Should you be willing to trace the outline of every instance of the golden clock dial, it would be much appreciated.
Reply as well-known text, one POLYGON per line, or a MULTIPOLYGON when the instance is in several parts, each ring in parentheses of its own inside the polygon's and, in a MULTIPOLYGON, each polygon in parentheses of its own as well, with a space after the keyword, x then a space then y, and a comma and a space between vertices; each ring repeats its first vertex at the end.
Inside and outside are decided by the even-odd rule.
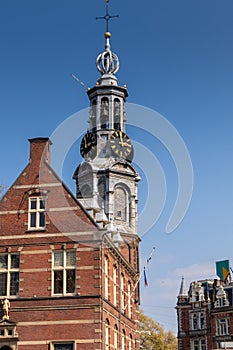
POLYGON ((110 142, 111 149, 114 155, 115 156, 119 158, 124 158, 128 160, 128 161, 132 161, 133 155, 133 146, 129 137, 127 134, 120 130, 117 130, 111 135, 110 142))
POLYGON ((91 158, 91 159, 95 158, 97 149, 97 142, 96 135, 93 133, 89 133, 85 134, 82 140, 80 147, 80 152, 82 157, 85 158, 91 158))

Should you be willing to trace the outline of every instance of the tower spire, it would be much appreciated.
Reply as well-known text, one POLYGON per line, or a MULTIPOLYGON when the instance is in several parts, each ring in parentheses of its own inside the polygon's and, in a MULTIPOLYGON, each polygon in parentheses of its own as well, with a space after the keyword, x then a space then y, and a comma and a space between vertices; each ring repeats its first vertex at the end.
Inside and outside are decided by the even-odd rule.
POLYGON ((180 289, 178 297, 186 297, 188 296, 188 292, 187 290, 185 280, 183 275, 181 281, 180 289))
POLYGON ((130 244, 136 239, 138 243, 137 228, 137 189, 140 178, 136 170, 131 163, 134 155, 133 145, 129 137, 125 132, 126 116, 125 104, 128 93, 126 86, 122 86, 118 85, 118 80, 115 74, 118 70, 120 65, 117 55, 111 51, 110 42, 109 21, 114 17, 119 17, 110 15, 108 9, 109 0, 106 0, 106 15, 96 19, 104 19, 106 23, 105 42, 105 48, 98 56, 96 60, 96 66, 101 75, 94 86, 86 91, 90 100, 89 127, 81 142, 80 152, 85 161, 77 167, 73 177, 76 181, 77 196, 83 205, 91 214, 100 227, 112 232, 111 236, 113 241, 118 246, 122 245, 120 235, 130 244), (99 213, 97 213, 96 206, 96 202, 98 206, 99 213))
POLYGON ((106 0, 106 12, 105 16, 100 17, 96 17, 97 21, 99 19, 104 19, 106 22, 105 43, 105 51, 98 55, 96 62, 96 65, 99 72, 103 75, 108 74, 112 75, 116 73, 119 69, 119 60, 116 54, 111 51, 110 46, 110 40, 111 34, 109 31, 109 21, 113 18, 119 17, 119 15, 111 15, 110 16, 108 7, 109 3, 109 0, 106 0))

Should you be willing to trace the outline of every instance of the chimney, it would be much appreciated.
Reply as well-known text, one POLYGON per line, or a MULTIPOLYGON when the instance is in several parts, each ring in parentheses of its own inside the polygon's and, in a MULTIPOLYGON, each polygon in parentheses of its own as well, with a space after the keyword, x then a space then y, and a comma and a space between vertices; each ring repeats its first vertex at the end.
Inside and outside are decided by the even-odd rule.
POLYGON ((35 138, 29 139, 30 145, 30 162, 35 162, 35 161, 40 163, 46 161, 49 165, 50 163, 50 146, 52 143, 50 139, 46 137, 39 137, 35 138))

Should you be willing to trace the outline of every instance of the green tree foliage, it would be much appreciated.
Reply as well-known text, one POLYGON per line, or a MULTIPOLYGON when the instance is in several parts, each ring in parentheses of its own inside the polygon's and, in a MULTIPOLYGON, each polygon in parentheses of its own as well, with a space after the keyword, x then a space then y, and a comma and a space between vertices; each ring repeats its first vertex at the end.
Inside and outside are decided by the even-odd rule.
POLYGON ((154 320, 147 316, 146 316, 141 310, 139 319, 140 323, 140 337, 141 349, 146 350, 176 350, 178 349, 177 340, 176 336, 170 331, 166 332, 163 327, 163 326, 156 322, 154 320))

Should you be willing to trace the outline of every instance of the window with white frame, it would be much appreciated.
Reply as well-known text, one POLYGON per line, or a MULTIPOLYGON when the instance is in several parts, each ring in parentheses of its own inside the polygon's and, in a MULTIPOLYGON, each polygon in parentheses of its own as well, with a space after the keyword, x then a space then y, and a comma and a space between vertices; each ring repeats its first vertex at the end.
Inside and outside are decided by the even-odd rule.
POLYGON ((108 350, 110 346, 110 323, 108 319, 106 319, 105 324, 105 349, 108 350))
POLYGON ((194 350, 207 350, 206 339, 202 338, 200 339, 196 339, 192 341, 192 345, 191 349, 194 350))
POLYGON ((195 312, 193 315, 192 313, 192 330, 197 330, 199 328, 198 325, 198 316, 195 312))
POLYGON ((29 201, 28 220, 28 229, 31 230, 38 230, 45 229, 46 223, 45 202, 45 198, 43 197, 29 197, 29 201))
POLYGON ((129 342, 128 349, 131 350, 132 350, 132 335, 130 334, 129 338, 129 342))
POLYGON ((205 314, 206 313, 202 312, 200 314, 200 329, 204 329, 206 326, 205 318, 205 314))
POLYGON ((53 343, 52 346, 52 350, 73 350, 75 349, 74 344, 74 342, 70 342, 66 343, 53 343))
POLYGON ((121 281, 120 285, 121 293, 121 308, 124 312, 125 304, 125 298, 124 283, 124 276, 125 275, 121 274, 121 281))
POLYGON ((70 294, 75 294, 76 266, 76 251, 74 250, 54 251, 53 254, 53 294, 63 294, 61 295, 70 294))
POLYGON ((118 347, 118 328, 116 324, 115 323, 114 330, 114 340, 113 338, 114 342, 114 350, 119 350, 118 347))
POLYGON ((104 262, 104 286, 105 284, 104 292, 105 298, 108 299, 109 295, 108 296, 109 290, 109 258, 106 256, 105 255, 104 262))
POLYGON ((127 300, 128 306, 128 317, 131 318, 131 285, 130 281, 128 281, 127 292, 127 296, 128 302, 127 300))
POLYGON ((229 318, 220 318, 222 319, 217 319, 216 322, 216 335, 220 336, 225 335, 229 335, 230 333, 230 323, 229 318))
POLYGON ((125 350, 125 342, 126 334, 124 329, 123 329, 121 337, 121 350, 125 350))
POLYGON ((113 303, 116 307, 117 301, 117 267, 115 266, 113 266, 113 303))
POLYGON ((0 254, 0 296, 14 296, 18 295, 19 289, 19 265, 20 261, 19 254, 17 254, 11 253, 13 254, 7 253, 9 254, 0 254))
POLYGON ((215 305, 217 307, 224 307, 225 305, 225 299, 224 298, 220 298, 216 300, 215 305))
POLYGON ((202 310, 202 312, 196 312, 191 314, 191 320, 190 324, 191 330, 198 330, 205 329, 206 324, 205 319, 205 314, 202 310))

